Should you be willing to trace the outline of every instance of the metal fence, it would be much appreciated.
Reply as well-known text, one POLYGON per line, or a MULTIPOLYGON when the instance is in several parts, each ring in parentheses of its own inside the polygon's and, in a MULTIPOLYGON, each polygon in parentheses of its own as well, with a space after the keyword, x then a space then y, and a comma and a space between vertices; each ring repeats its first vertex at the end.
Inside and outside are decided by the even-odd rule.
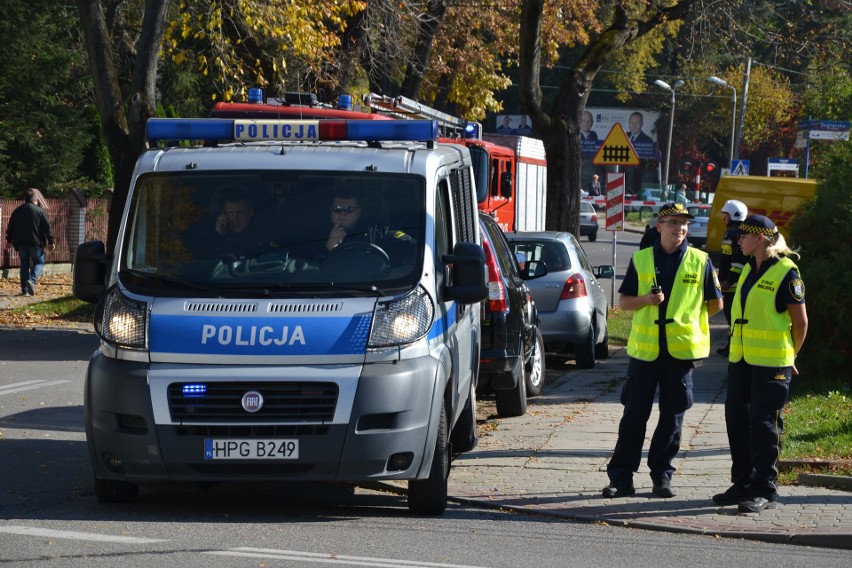
MULTIPOLYGON (((110 200, 105 198, 91 198, 81 200, 73 197, 60 199, 48 198, 46 212, 51 225, 55 240, 56 248, 51 252, 46 251, 46 263, 67 263, 72 261, 77 246, 83 242, 91 240, 106 241, 110 200)), ((22 200, 10 200, 0 199, 0 269, 16 268, 20 266, 19 254, 6 241, 6 230, 10 216, 15 209, 24 203, 22 200)))

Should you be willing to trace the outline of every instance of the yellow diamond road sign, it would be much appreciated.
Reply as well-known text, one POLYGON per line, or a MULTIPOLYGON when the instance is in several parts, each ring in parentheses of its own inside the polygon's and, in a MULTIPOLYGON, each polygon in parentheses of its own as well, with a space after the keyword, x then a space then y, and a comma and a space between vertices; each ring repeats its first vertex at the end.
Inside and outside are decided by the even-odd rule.
POLYGON ((593 159, 593 164, 601 166, 636 166, 640 165, 640 160, 636 151, 627 136, 620 123, 615 123, 595 156, 593 159))

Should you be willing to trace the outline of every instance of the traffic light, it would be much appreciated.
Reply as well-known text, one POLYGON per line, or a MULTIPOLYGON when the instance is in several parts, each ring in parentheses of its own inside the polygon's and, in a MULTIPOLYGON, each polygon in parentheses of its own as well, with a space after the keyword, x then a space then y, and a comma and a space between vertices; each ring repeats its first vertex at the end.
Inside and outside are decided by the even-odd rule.
POLYGON ((696 162, 688 159, 685 159, 680 161, 679 168, 679 173, 685 176, 690 176, 694 175, 700 166, 700 162, 696 162))
POLYGON ((703 173, 709 177, 714 176, 718 174, 718 169, 716 164, 712 162, 707 162, 709 163, 704 164, 703 173))

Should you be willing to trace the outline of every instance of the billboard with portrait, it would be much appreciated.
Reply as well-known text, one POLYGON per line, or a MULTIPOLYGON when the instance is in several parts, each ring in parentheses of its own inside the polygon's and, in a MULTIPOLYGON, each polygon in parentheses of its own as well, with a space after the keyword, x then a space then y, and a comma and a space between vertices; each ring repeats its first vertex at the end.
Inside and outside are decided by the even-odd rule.
POLYGON ((632 108, 607 108, 587 107, 582 115, 580 123, 581 137, 581 152, 584 157, 591 157, 595 155, 613 126, 617 123, 621 125, 634 147, 640 159, 659 159, 655 126, 660 116, 660 112, 632 108))
POLYGON ((532 129, 531 121, 528 115, 511 115, 505 114, 496 116, 496 123, 494 131, 499 134, 509 134, 530 136, 532 129))

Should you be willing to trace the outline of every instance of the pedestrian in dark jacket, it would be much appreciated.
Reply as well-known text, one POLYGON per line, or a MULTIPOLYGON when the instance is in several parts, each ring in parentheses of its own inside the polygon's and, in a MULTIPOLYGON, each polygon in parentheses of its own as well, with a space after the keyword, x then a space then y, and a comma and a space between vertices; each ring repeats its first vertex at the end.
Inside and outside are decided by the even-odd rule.
POLYGON ((45 246, 50 252, 55 249, 54 238, 49 220, 44 210, 37 204, 40 192, 33 189, 27 189, 25 197, 25 203, 14 210, 10 217, 6 234, 7 243, 11 244, 19 254, 21 264, 20 269, 21 295, 28 296, 35 294, 35 287, 42 273, 45 260, 45 246))

